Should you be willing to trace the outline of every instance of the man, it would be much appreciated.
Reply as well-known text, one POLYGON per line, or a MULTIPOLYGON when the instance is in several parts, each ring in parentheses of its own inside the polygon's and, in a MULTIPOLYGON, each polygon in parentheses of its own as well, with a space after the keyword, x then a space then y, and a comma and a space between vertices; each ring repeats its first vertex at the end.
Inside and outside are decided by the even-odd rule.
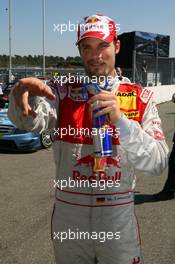
POLYGON ((116 70, 117 76, 118 74, 118 79, 123 82, 130 83, 132 82, 129 80, 130 79, 122 75, 122 69, 119 67, 117 67, 116 70))
MULTIPOLYGON (((154 196, 155 200, 159 201, 163 201, 170 200, 175 198, 175 134, 174 132, 173 140, 173 144, 172 151, 171 151, 168 163, 168 176, 163 188, 159 193, 154 194, 154 196)), ((172 102, 175 103, 175 94, 173 94, 172 97, 172 102)))
POLYGON ((157 110, 152 98, 152 92, 146 89, 144 90, 136 85, 119 83, 115 70, 115 55, 119 52, 120 42, 117 38, 115 21, 103 15, 93 15, 84 18, 79 25, 77 44, 89 81, 85 84, 66 82, 62 86, 57 82, 52 82, 54 92, 46 85, 34 78, 28 78, 20 80, 11 93, 10 98, 9 117, 19 128, 41 132, 47 128, 54 129, 55 139, 53 145, 56 167, 56 181, 70 183, 63 188, 57 185, 56 189, 54 209, 52 219, 52 234, 56 263, 63 264, 79 263, 84 264, 139 264, 143 263, 140 245, 140 239, 138 226, 134 211, 134 196, 132 188, 132 184, 134 177, 134 170, 138 169, 148 175, 158 175, 163 171, 167 164, 168 149, 161 128, 156 123, 160 121, 157 110), (96 159, 93 153, 91 114, 95 109, 101 109, 96 115, 100 116, 105 114, 109 115, 111 128, 120 133, 118 138, 117 133, 112 135, 113 143, 113 157, 102 157, 101 161, 105 168, 95 168, 96 159), (78 130, 85 131, 87 133, 71 133, 78 130), (105 188, 101 188, 101 182, 105 183, 105 188), (97 85, 101 92, 96 94, 97 85), (64 131, 69 131, 69 133, 60 133, 64 131), (93 81, 96 76, 96 83, 93 81), (104 81, 100 80, 105 77, 104 81))
POLYGON ((174 132, 173 141, 173 145, 171 153, 169 158, 168 167, 168 175, 167 179, 163 188, 159 193, 155 194, 154 193, 154 198, 159 201, 161 201, 170 200, 175 198, 175 134, 174 132))
POLYGON ((0 95, 3 95, 3 83, 0 83, 0 95))

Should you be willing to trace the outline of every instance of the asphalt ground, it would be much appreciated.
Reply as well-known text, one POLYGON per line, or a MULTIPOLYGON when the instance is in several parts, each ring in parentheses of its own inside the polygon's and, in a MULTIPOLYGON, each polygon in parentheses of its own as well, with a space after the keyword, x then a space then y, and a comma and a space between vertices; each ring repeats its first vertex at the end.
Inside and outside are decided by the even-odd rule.
MULTIPOLYGON (((53 204, 54 190, 53 183, 55 172, 52 149, 26 154, 0 153, 0 263, 5 264, 54 264, 54 259, 52 245, 50 238, 50 221, 53 204)), ((152 194, 161 190, 166 178, 167 170, 160 176, 151 177, 139 175, 137 176, 136 197, 136 211, 139 221, 145 264, 175 264, 175 200, 160 202, 154 201, 152 194)), ((167 141, 171 150, 172 144, 172 138, 175 127, 175 104, 170 102, 162 104, 158 107, 167 141)))

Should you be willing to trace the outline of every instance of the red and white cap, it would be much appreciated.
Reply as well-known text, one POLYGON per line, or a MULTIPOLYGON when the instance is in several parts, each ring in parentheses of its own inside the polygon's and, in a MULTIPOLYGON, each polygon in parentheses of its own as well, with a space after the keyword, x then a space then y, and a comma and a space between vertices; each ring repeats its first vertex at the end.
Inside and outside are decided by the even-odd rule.
POLYGON ((110 18, 106 16, 99 14, 95 14, 97 15, 93 15, 85 17, 78 25, 78 32, 77 36, 78 38, 76 44, 77 45, 83 39, 89 37, 94 37, 105 41, 106 42, 110 43, 111 42, 115 39, 117 39, 116 26, 117 26, 114 21, 110 18))

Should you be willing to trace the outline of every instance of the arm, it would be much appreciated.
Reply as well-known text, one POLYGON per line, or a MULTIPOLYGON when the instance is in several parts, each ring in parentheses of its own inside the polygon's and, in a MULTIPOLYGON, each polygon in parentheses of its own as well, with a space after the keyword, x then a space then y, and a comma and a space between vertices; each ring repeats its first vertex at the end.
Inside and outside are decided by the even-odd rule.
POLYGON ((141 127, 139 123, 133 120, 130 120, 122 114, 121 118, 117 121, 116 125, 120 130, 120 141, 121 145, 126 152, 128 162, 137 169, 141 171, 147 175, 159 175, 166 167, 168 163, 168 147, 165 141, 161 126, 161 121, 159 117, 157 109, 152 99, 151 99, 148 104, 143 117, 141 127))
POLYGON ((128 165, 129 164, 136 169, 137 169, 148 175, 159 175, 166 168, 168 161, 168 147, 164 139, 164 136, 161 127, 161 121, 159 117, 157 109, 153 100, 151 96, 150 100, 146 102, 146 108, 143 116, 141 125, 136 121, 128 119, 120 110, 119 104, 116 98, 115 92, 102 92, 98 94, 93 96, 89 101, 91 111, 92 111, 98 108, 102 109, 95 115, 98 116, 109 113, 111 120, 120 131, 120 143, 125 153, 128 165))
POLYGON ((58 97, 52 93, 50 88, 44 84, 39 80, 34 78, 21 79, 26 82, 26 86, 22 82, 22 85, 17 84, 12 90, 9 96, 9 104, 8 115, 11 120, 19 129, 23 129, 28 131, 32 131, 41 132, 46 129, 54 128, 56 124, 57 119, 58 103, 58 97), (47 89, 47 92, 39 90, 43 89, 47 89), (26 95, 26 90, 28 94, 26 95), (38 91, 37 89, 38 86, 38 91))

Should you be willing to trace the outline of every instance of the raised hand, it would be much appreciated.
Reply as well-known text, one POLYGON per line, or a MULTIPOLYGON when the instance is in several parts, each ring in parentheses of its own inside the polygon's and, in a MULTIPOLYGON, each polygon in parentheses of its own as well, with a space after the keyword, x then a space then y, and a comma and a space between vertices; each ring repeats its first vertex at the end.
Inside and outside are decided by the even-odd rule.
POLYGON ((43 81, 33 77, 27 77, 29 78, 24 78, 19 80, 16 84, 13 90, 13 94, 17 105, 21 108, 22 112, 23 115, 26 116, 30 115, 34 117, 36 116, 36 114, 33 110, 29 104, 29 96, 42 96, 46 97, 51 100, 55 100, 55 96, 52 92, 50 88, 50 87, 43 83, 43 81))

